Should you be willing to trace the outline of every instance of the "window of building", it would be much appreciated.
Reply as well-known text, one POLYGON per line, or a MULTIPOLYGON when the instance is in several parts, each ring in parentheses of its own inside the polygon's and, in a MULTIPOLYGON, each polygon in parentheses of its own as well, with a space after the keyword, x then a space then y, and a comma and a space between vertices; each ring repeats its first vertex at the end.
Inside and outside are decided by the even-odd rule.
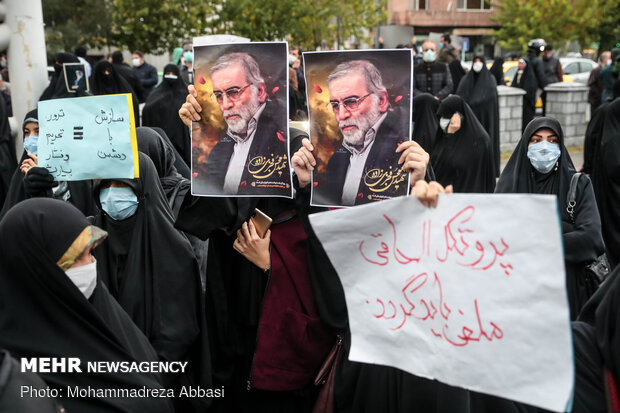
POLYGON ((428 0, 409 0, 409 9, 412 10, 427 10, 428 0))
POLYGON ((491 0, 458 0, 457 8, 460 10, 491 10, 491 0))

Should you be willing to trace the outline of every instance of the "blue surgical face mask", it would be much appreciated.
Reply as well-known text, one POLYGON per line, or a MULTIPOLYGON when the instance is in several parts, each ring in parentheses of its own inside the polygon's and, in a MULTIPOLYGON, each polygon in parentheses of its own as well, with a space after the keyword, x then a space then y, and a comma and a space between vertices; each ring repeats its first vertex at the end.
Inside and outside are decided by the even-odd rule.
POLYGON ((428 50, 423 53, 423 60, 428 63, 434 62, 435 60, 435 52, 432 50, 428 50))
POLYGON ((186 62, 190 63, 193 62, 193 52, 189 51, 186 51, 183 55, 185 62, 186 62))
POLYGON ((109 187, 101 190, 99 196, 102 208, 111 218, 118 221, 126 219, 134 215, 138 206, 138 201, 136 195, 130 187, 109 187))
POLYGON ((533 167, 539 172, 545 174, 551 171, 551 170, 559 158, 561 153, 559 145, 547 142, 546 140, 538 143, 529 145, 527 155, 533 167))
POLYGON ((23 142, 25 151, 32 154, 37 155, 38 149, 38 136, 31 135, 27 137, 26 137, 23 142))

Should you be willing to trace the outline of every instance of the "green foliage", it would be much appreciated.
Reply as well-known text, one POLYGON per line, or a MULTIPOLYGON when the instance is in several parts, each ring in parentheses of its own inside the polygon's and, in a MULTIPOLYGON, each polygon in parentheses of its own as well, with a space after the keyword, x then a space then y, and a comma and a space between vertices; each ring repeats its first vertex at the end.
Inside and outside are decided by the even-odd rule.
POLYGON ((140 50, 146 53, 160 53, 181 45, 184 41, 206 33, 217 2, 208 0, 114 0, 113 14, 115 25, 115 42, 117 46, 126 46, 131 50, 140 50))
POLYGON ((620 0, 502 0, 492 5, 499 10, 495 20, 501 24, 500 29, 493 31, 501 47, 514 50, 526 50, 528 41, 534 38, 543 38, 548 43, 562 45, 570 41, 577 40, 583 45, 600 40, 602 32, 600 28, 604 20, 611 16, 605 14, 614 2, 616 6, 615 26, 608 26, 607 31, 618 26, 618 5, 620 0))
POLYGON ((327 0, 265 0, 258 2, 251 0, 227 0, 222 4, 222 8, 218 21, 217 31, 248 37, 254 40, 274 40, 287 38, 293 44, 300 45, 303 49, 313 50, 320 46, 324 39, 330 46, 335 40, 342 44, 343 40, 353 36, 362 41, 369 41, 364 36, 364 28, 373 29, 386 20, 385 0, 343 0, 339 1, 327 0))
POLYGON ((101 47, 110 43, 113 23, 110 11, 111 0, 46 0, 42 2, 47 48, 48 54, 53 55, 62 51, 73 51, 76 46, 81 44, 91 47, 101 47))

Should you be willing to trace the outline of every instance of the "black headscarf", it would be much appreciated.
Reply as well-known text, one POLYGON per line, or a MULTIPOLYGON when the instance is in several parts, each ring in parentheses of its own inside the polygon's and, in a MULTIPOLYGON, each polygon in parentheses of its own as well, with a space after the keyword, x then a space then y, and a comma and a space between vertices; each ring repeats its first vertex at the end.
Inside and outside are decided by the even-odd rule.
POLYGON ((174 165, 174 155, 173 151, 163 140, 157 132, 150 128, 146 127, 141 127, 136 129, 137 134, 138 150, 148 156, 153 162, 156 169, 167 200, 169 205, 173 211, 175 217, 177 216, 184 197, 190 188, 190 181, 179 174, 174 165))
POLYGON ((93 95, 120 94, 131 93, 132 95, 135 121, 135 125, 139 126, 139 102, 137 97, 129 83, 121 76, 117 72, 113 65, 106 60, 102 60, 95 65, 90 80, 90 84, 93 95), (108 76, 104 73, 108 71, 108 76))
POLYGON ((0 99, 0 204, 2 206, 8 194, 13 172, 17 164, 16 152, 14 139, 11 134, 6 106, 4 99, 0 99))
POLYGON ((599 147, 593 163, 593 172, 592 176, 598 207, 603 225, 603 236, 605 243, 608 257, 612 266, 620 264, 620 214, 618 210, 620 203, 620 182, 618 178, 620 174, 620 99, 616 99, 604 109, 604 123, 599 147))
POLYGON ((574 211, 575 223, 571 221, 567 208, 567 195, 571 179, 576 171, 565 147, 562 128, 557 120, 547 117, 541 117, 530 122, 500 177, 496 189, 496 193, 532 193, 556 195, 563 229, 564 254, 567 278, 566 282, 570 308, 571 319, 575 320, 592 293, 592 285, 588 284, 584 269, 585 264, 591 262, 604 251, 601 233, 601 222, 597 209, 591 182, 586 176, 581 176, 577 186, 576 197, 576 204, 574 211), (549 128, 558 137, 561 153, 556 167, 546 174, 542 174, 534 169, 527 155, 531 135, 543 128, 549 128))
POLYGON ((78 93, 71 93, 67 90, 63 68, 63 64, 68 63, 80 63, 79 59, 75 55, 68 53, 60 53, 56 55, 54 66, 55 71, 51 78, 48 86, 44 91, 39 99, 41 101, 52 99, 72 97, 84 96, 88 94, 81 91, 76 92, 78 93))
POLYGON ((465 70, 463 68, 460 59, 453 59, 448 65, 452 78, 453 84, 453 88, 451 93, 455 93, 458 88, 459 84, 462 79, 466 74, 465 70))
POLYGON ((461 126, 459 130, 453 134, 441 131, 435 143, 431 157, 431 163, 436 175, 437 181, 444 186, 452 184, 455 192, 472 193, 492 193, 495 187, 494 161, 492 155, 491 143, 488 135, 467 104, 460 96, 451 95, 442 102, 437 111, 438 116, 450 119, 454 113, 458 112, 462 115, 461 126))
POLYGON ((164 78, 160 84, 154 89, 148 97, 142 113, 142 124, 145 126, 152 126, 161 127, 166 133, 185 162, 189 165, 191 161, 191 141, 189 133, 189 128, 185 126, 179 117, 178 112, 185 101, 188 93, 187 86, 181 77, 177 66, 169 64, 164 67, 164 74, 171 72, 178 77, 174 80, 164 78))
POLYGON ((169 148, 173 151, 174 155, 174 165, 178 173, 182 175, 184 178, 191 179, 191 172, 189 167, 187 163, 183 159, 177 150, 172 143, 170 139, 162 128, 158 127, 150 127, 159 134, 169 148))
MULTIPOLYGON (((137 196, 139 203, 136 213, 131 217, 121 221, 114 220, 102 211, 95 218, 96 225, 109 233, 107 241, 95 250, 99 275, 112 294, 150 341, 161 360, 174 361, 189 360, 190 373, 180 378, 164 378, 175 387, 189 381, 209 388, 211 369, 201 293, 202 291, 196 258, 186 237, 173 227, 174 219, 161 186, 155 166, 147 155, 139 153, 140 177, 135 179, 122 179, 116 180, 128 185, 137 196)), ((99 195, 104 181, 95 186, 95 199, 101 211, 99 195)), ((206 399, 187 399, 193 403, 206 403, 206 399)))
POLYGON ((527 193, 554 194, 558 196, 558 203, 564 221, 569 222, 566 206, 567 193, 572 175, 576 172, 569 154, 565 147, 563 133, 560 123, 555 119, 548 117, 542 117, 531 121, 524 131, 522 137, 499 178, 495 193, 527 193), (558 167, 546 174, 542 174, 534 169, 527 155, 528 148, 531 136, 537 131, 544 128, 551 129, 558 138, 561 154, 558 160, 558 167))
MULTIPOLYGON (((108 292, 100 280, 88 301, 56 263, 89 223, 77 209, 65 202, 43 198, 37 198, 24 201, 10 210, 0 223, 0 302, 2 306, 0 313, 0 347, 8 349, 14 357, 79 357, 83 373, 39 373, 50 387, 65 391, 67 386, 91 387, 105 389, 120 388, 124 389, 161 388, 160 376, 149 373, 114 373, 96 374, 84 372, 88 361, 157 361, 157 356, 151 345, 108 292)), ((167 413, 174 411, 167 400, 148 398, 62 398, 67 411, 107 413, 111 411, 131 412, 142 411, 167 413)))
POLYGON ((505 85, 503 69, 504 59, 501 57, 496 57, 494 60, 493 64, 489 70, 490 72, 494 77, 497 85, 505 85))
POLYGON ((413 119, 414 123, 413 132, 413 139, 426 151, 430 154, 432 151, 435 139, 439 131, 439 126, 437 112, 440 102, 432 95, 428 93, 425 93, 414 96, 413 101, 413 119))
POLYGON ((481 71, 477 74, 473 69, 469 71, 462 80, 457 90, 456 94, 460 95, 468 104, 488 134, 491 139, 496 176, 499 176, 500 158, 499 123, 499 105, 496 80, 486 67, 484 56, 477 56, 473 59, 480 59, 483 64, 481 71))

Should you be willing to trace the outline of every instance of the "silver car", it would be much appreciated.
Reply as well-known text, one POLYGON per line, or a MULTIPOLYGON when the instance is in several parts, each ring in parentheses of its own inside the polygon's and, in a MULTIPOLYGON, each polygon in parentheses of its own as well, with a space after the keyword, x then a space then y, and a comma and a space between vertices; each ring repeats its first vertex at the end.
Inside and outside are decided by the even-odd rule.
POLYGON ((565 57, 561 57, 560 62, 563 71, 565 75, 570 75, 573 79, 574 82, 580 83, 587 84, 588 79, 592 70, 599 66, 598 63, 586 58, 565 57))

